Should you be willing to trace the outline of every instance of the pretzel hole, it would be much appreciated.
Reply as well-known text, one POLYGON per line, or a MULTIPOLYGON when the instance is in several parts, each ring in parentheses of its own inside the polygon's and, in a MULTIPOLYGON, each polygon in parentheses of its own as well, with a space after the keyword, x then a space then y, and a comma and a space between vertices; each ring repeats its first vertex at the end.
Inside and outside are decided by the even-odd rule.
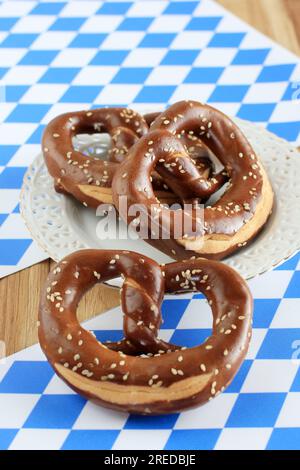
POLYGON ((193 347, 198 346, 204 342, 208 337, 212 335, 213 319, 211 308, 203 295, 199 292, 194 299, 184 299, 179 297, 176 301, 165 299, 162 306, 162 316, 164 321, 158 334, 159 338, 182 347, 193 347), (172 332, 173 327, 176 330, 172 332))
POLYGON ((107 160, 108 152, 111 147, 111 136, 107 133, 95 133, 91 134, 79 134, 73 137, 72 141, 74 150, 79 151, 88 158, 93 158, 101 160, 107 160))

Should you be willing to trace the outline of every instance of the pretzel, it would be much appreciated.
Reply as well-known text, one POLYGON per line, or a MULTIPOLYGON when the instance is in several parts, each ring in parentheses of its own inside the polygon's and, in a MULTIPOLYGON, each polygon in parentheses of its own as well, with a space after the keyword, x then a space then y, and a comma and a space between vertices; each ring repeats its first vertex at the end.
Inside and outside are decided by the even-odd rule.
POLYGON ((140 139, 130 151, 125 161, 121 163, 116 172, 112 184, 113 200, 123 219, 128 223, 134 219, 120 205, 119 196, 126 196, 128 209, 133 204, 138 204, 145 208, 148 219, 148 228, 147 241, 175 259, 184 259, 195 254, 215 259, 221 259, 240 248, 248 244, 263 227, 272 211, 273 203, 273 193, 271 185, 259 158, 244 135, 231 119, 212 107, 192 101, 183 101, 175 104, 155 119, 148 134, 140 139), (196 230, 189 230, 176 237, 175 222, 175 211, 165 207, 154 194, 149 176, 154 168, 164 179, 170 189, 185 201, 195 197, 205 200, 219 188, 220 181, 214 177, 205 179, 200 175, 181 140, 181 135, 189 135, 203 141, 222 163, 229 179, 225 193, 213 204, 204 208, 204 224, 197 223, 195 210, 190 213, 191 224, 196 230), (165 221, 170 219, 171 228, 168 240, 161 236, 165 221), (155 218, 151 213, 151 208, 159 205, 155 218), (153 238, 152 233, 153 226, 160 235, 153 238))
MULTIPOLYGON (((128 150, 139 138, 147 133, 148 126, 144 118, 134 111, 126 108, 102 108, 89 111, 82 111, 63 114, 53 119, 46 127, 42 141, 43 154, 49 171, 55 181, 55 189, 59 192, 72 195, 86 206, 97 207, 100 202, 108 203, 112 202, 111 193, 111 183, 113 175, 120 162, 126 157, 128 150), (86 133, 90 134, 95 132, 110 133, 112 145, 108 153, 108 159, 104 160, 97 158, 88 158, 81 152, 73 147, 72 138, 79 134, 86 133), (98 192, 101 187, 101 193, 98 192)), ((156 178, 155 185, 159 191, 158 195, 163 198, 172 196, 164 193, 162 178, 156 178)))
POLYGON ((150 259, 136 253, 125 251, 95 250, 82 250, 67 257, 57 264, 49 276, 42 294, 39 310, 39 341, 44 352, 56 373, 75 391, 103 406, 140 414, 153 414, 170 413, 203 404, 215 397, 224 390, 234 377, 246 354, 251 336, 252 310, 252 297, 244 280, 231 268, 215 261, 200 259, 177 262, 161 266, 150 259), (156 338, 161 320, 161 304, 164 293, 191 292, 200 291, 205 295, 212 309, 213 319, 212 335, 201 345, 189 349, 169 344, 156 338), (121 303, 124 314, 124 330, 126 337, 123 343, 136 344, 136 350, 125 354, 119 343, 119 350, 115 350, 116 344, 98 342, 92 333, 82 328, 76 317, 76 309, 79 301, 86 291, 97 283, 104 282, 121 275, 124 281, 121 291, 121 303), (137 350, 145 351, 138 355, 137 350))

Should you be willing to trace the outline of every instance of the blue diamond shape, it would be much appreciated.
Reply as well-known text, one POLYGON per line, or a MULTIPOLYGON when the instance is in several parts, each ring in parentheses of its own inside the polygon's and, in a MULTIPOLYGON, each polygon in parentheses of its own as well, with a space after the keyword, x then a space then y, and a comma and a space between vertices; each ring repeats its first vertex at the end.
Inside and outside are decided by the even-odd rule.
POLYGON ((262 70, 257 80, 258 83, 268 83, 279 82, 289 80, 296 66, 296 64, 282 64, 280 65, 275 65, 265 66, 262 70))
POLYGON ((286 397, 286 393, 255 393, 251 394, 249 393, 245 394, 243 393, 238 396, 231 413, 226 424, 226 427, 272 427, 274 426, 284 401, 286 397))
POLYGON ((44 2, 46 3, 41 3, 36 5, 30 13, 32 15, 55 15, 59 13, 65 6, 65 2, 54 2, 56 3, 44 2))
POLYGON ((79 102, 88 103, 93 102, 103 88, 102 86, 79 86, 75 85, 69 87, 63 96, 58 100, 61 102, 79 102))
POLYGON ((41 121, 50 108, 50 105, 40 104, 18 104, 8 116, 6 119, 6 122, 32 123, 36 123, 41 121))
POLYGON ((132 5, 132 2, 120 2, 104 3, 103 1, 103 5, 98 9, 97 14, 106 15, 124 15, 132 5))
POLYGON ((18 149, 20 147, 13 145, 0 145, 0 165, 3 166, 7 164, 14 155, 18 149))
POLYGON ((40 78, 39 82, 42 83, 71 83, 80 70, 79 68, 75 68, 67 67, 69 68, 56 67, 52 67, 47 70, 44 75, 40 78))
POLYGON ((166 329, 175 329, 177 326, 181 318, 190 302, 190 299, 168 299, 163 301, 162 308, 162 313, 163 323, 161 328, 166 329))
POLYGON ((208 102, 241 102, 245 96, 249 89, 249 85, 218 85, 215 89, 212 94, 209 98, 208 102))
POLYGON ((278 308, 281 301, 281 299, 255 299, 254 302, 253 328, 267 328, 269 327, 278 308))
POLYGON ((137 18, 125 18, 122 22, 118 27, 117 30, 124 31, 146 31, 149 27, 150 25, 153 21, 153 17, 148 18, 144 17, 139 17, 137 18))
POLYGON ((44 130, 46 126, 44 125, 39 125, 33 133, 29 138, 26 143, 33 144, 40 144, 44 130))
POLYGON ((287 328, 281 329, 270 329, 267 333, 265 337, 262 345, 257 355, 257 359, 291 359, 294 351, 292 346, 294 342, 300 340, 299 329, 291 329, 287 328))
POLYGON ((106 34, 102 34, 100 33, 96 34, 88 33, 79 33, 68 46, 70 48, 98 48, 102 43, 107 36, 106 34))
POLYGON ((215 30, 222 19, 222 17, 206 17, 202 16, 204 17, 198 17, 192 18, 188 24, 185 29, 187 30, 202 31, 211 31, 215 30))
POLYGON ((1 212, 0 217, 0 227, 7 218, 9 214, 2 214, 1 212))
POLYGON ((5 38, 0 45, 0 47, 7 48, 27 48, 31 46, 31 45, 35 40, 38 36, 37 34, 21 33, 23 34, 14 34, 12 33, 5 38))
POLYGON ((78 18, 80 17, 73 18, 69 18, 63 17, 65 18, 59 18, 53 23, 49 29, 51 31, 77 31, 83 24, 86 20, 86 18, 78 18))
POLYGON ((218 80, 222 74, 224 70, 224 68, 220 67, 194 67, 189 73, 186 78, 185 77, 184 83, 217 83, 218 80))
POLYGON ((199 50, 189 50, 185 49, 187 50, 171 50, 167 52, 167 53, 161 62, 161 65, 192 65, 199 53, 199 50))
MULTIPOLYGON (((297 254, 286 261, 277 267, 276 270, 295 270, 300 260, 300 252, 297 253, 297 254)), ((299 126, 300 128, 300 124, 299 122, 299 126)))
POLYGON ((300 131, 300 119, 299 121, 293 122, 275 123, 269 124, 267 128, 269 131, 274 133, 280 137, 292 142, 297 141, 300 131))
POLYGON ((163 13, 166 14, 176 14, 174 15, 183 14, 192 14, 195 9, 199 3, 194 1, 180 1, 176 2, 173 2, 169 3, 163 13))
POLYGON ((50 365, 45 361, 15 361, 6 374, 0 383, 0 393, 2 393, 37 394, 42 393, 48 384, 53 375, 53 371, 50 365))
POLYGON ((172 33, 148 33, 142 40, 138 47, 153 48, 164 48, 169 47, 172 42, 176 36, 176 34, 172 33))
POLYGON ((269 103, 265 104, 246 104, 242 105, 238 113, 238 117, 255 122, 267 122, 270 118, 276 106, 276 103, 269 103))
POLYGON ((150 73, 152 69, 151 68, 141 67, 122 67, 118 72, 113 79, 111 83, 118 84, 126 83, 131 84, 137 84, 144 83, 150 73))
POLYGON ((196 429, 190 430, 173 430, 164 448, 166 450, 210 450, 214 448, 218 438, 221 432, 221 429, 204 429, 198 430, 196 429))
POLYGON ((239 47, 241 43, 246 35, 246 33, 216 33, 208 45, 208 47, 213 47, 228 48, 239 47))
POLYGON ((1 67, 0 70, 0 79, 2 79, 5 74, 6 74, 9 69, 7 68, 5 68, 1 67))
POLYGON ((203 343, 212 333, 211 329, 177 329, 173 334, 170 341, 172 343, 180 346, 191 347, 197 346, 203 343))
POLYGON ((152 416, 130 415, 123 429, 172 429, 177 421, 179 414, 168 414, 170 415, 152 416))
POLYGON ((58 50, 29 50, 25 56, 23 57, 19 63, 19 65, 50 65, 51 63, 55 58, 59 52, 58 50))
POLYGON ((151 103, 152 102, 160 103, 164 103, 168 102, 174 92, 176 88, 175 86, 146 86, 142 88, 142 89, 133 102, 151 103))
POLYGON ((232 63, 232 65, 260 65, 264 63, 267 57, 271 50, 272 49, 245 49, 243 50, 239 50, 232 63))
POLYGON ((15 24, 19 19, 20 18, 14 17, 9 17, 5 18, 0 18, 0 31, 9 31, 15 24))
POLYGON ((6 85, 5 88, 5 98, 6 102, 18 102, 26 92, 29 88, 29 86, 19 85, 13 85, 15 86, 10 85, 6 85))
POLYGON ((26 169, 25 167, 6 167, 0 175, 0 188, 3 189, 20 189, 22 185, 23 179, 26 169))
POLYGON ((128 50, 100 50, 94 57, 89 64, 94 65, 121 65, 127 56, 129 52, 128 50))
POLYGON ((26 251, 32 243, 32 239, 0 239, 0 265, 15 266, 20 260, 26 251))
POLYGON ((300 450, 300 428, 275 428, 272 433, 270 439, 266 448, 268 450, 282 450, 286 451, 293 450, 300 450))
POLYGON ((68 429, 71 428, 82 410, 86 402, 87 401, 78 395, 42 395, 26 421, 23 427, 28 428, 68 429))
POLYGON ((11 443, 15 437, 19 430, 20 429, 0 429, 0 450, 7 450, 11 443))
POLYGON ((300 298, 300 271, 295 271, 291 279, 287 289, 284 295, 284 298, 300 298))
POLYGON ((106 450, 111 449, 118 436, 121 431, 113 430, 72 430, 68 436, 61 449, 64 450, 106 450))

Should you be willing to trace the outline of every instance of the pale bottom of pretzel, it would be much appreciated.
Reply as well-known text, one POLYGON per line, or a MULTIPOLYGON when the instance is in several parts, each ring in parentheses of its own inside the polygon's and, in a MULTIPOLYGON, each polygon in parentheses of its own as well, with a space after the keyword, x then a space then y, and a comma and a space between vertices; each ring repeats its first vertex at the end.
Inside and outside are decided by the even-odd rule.
POLYGON ((261 229, 267 221, 272 211, 274 200, 274 194, 269 180, 265 170, 261 167, 263 174, 263 185, 261 199, 252 218, 233 236, 227 236, 223 234, 214 234, 205 236, 200 239, 188 240, 190 239, 178 239, 177 242, 187 250, 193 251, 201 255, 218 255, 230 251, 237 246, 241 246, 253 238, 261 229))
POLYGON ((156 389, 145 386, 125 385, 115 383, 96 381, 80 375, 66 368, 60 364, 56 363, 55 368, 60 377, 63 379, 78 392, 88 397, 105 402, 108 406, 119 407, 135 410, 137 406, 144 407, 149 407, 161 402, 165 403, 170 401, 185 400, 190 399, 203 391, 211 379, 212 373, 209 373, 198 376, 183 379, 167 387, 160 387, 156 389))
MULTIPOLYGON (((108 187, 104 187, 88 185, 79 185, 78 188, 84 195, 92 198, 99 201, 99 203, 113 204, 112 194, 112 190, 108 187)), ((155 191, 155 194, 161 203, 172 204, 178 201, 178 196, 171 192, 167 191, 155 191)))

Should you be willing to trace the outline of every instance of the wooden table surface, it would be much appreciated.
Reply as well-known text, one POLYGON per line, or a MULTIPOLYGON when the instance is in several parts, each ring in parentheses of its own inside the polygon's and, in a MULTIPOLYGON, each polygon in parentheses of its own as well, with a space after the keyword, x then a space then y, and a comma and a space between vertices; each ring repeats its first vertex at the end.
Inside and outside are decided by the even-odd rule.
MULTIPOLYGON (((13 275, 6 277, 0 281, 1 312, 0 317, 0 340, 5 341, 7 355, 33 344, 37 341, 37 330, 36 326, 38 305, 40 291, 51 266, 51 262, 47 260, 13 275)), ((222 5, 276 41, 300 56, 300 0, 218 0, 222 5)), ((119 294, 117 290, 102 286, 97 286, 85 296, 80 305, 78 311, 80 320, 86 319, 115 306, 119 304, 119 294)))

